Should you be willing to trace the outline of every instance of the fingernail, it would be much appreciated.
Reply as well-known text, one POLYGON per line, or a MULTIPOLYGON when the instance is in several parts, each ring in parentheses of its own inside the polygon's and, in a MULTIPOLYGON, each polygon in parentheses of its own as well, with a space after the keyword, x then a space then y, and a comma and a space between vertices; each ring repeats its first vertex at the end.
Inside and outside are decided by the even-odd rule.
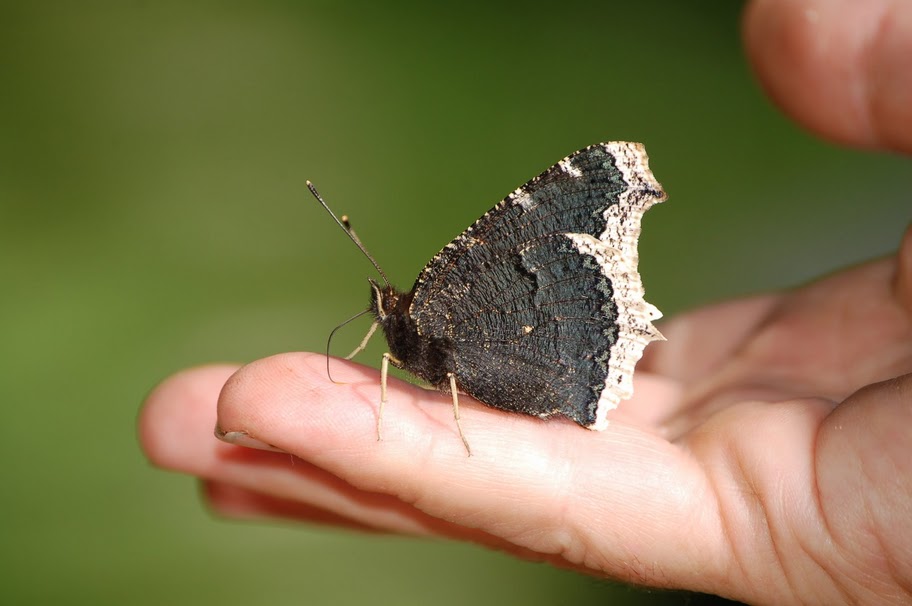
POLYGON ((260 450, 276 452, 286 452, 281 449, 251 437, 247 432, 241 431, 235 431, 227 432, 222 430, 217 426, 215 429, 215 436, 220 440, 233 445, 260 450))

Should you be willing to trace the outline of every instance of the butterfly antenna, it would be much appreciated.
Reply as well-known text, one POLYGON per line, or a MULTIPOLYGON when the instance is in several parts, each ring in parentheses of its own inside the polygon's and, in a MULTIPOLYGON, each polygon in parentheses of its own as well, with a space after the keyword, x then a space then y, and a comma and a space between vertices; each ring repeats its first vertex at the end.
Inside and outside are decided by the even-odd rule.
POLYGON ((344 221, 340 220, 327 205, 312 183, 307 179, 306 184, 309 190, 322 206, 332 217, 336 223, 340 226, 359 249, 369 260, 374 266, 383 280, 387 287, 391 285, 386 275, 372 256, 353 232, 346 216, 344 221))
MULTIPOLYGON (((326 363, 327 375, 331 382, 338 384, 342 384, 342 383, 334 380, 331 375, 330 368, 330 352, 331 342, 335 333, 344 326, 365 314, 369 313, 370 309, 366 309, 351 317, 334 328, 329 335, 326 348, 326 363)), ((373 334, 373 327, 369 334, 373 334)), ((353 354, 357 353, 357 349, 353 354)), ((350 356, 345 359, 350 359, 350 356)), ((362 343, 362 349, 364 344, 362 343)))
POLYGON ((341 215, 340 220, 346 230, 347 230, 351 237, 363 247, 363 243, 361 243, 359 238, 355 232, 347 215, 341 215))

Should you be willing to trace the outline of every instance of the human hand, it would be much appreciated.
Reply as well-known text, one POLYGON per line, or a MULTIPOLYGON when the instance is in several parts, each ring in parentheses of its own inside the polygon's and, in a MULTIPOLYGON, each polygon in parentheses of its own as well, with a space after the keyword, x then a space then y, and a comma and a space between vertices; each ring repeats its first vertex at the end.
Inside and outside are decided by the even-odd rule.
MULTIPOLYGON (((545 421, 498 412, 461 397, 463 425, 473 444, 474 457, 467 459, 445 397, 392 379, 384 442, 376 442, 377 371, 338 361, 334 371, 347 385, 328 383, 321 354, 283 354, 241 368, 222 366, 185 371, 167 381, 149 396, 141 420, 142 443, 153 462, 205 478, 209 501, 217 512, 238 517, 280 517, 412 535, 452 537, 638 584, 703 591, 760 603, 903 602, 912 593, 912 456, 912 230, 896 256, 846 271, 794 291, 717 305, 678 318, 660 327, 670 341, 650 348, 637 370, 635 396, 611 414, 611 425, 602 433, 585 432, 571 422, 545 421), (236 447, 211 439, 214 424, 235 437, 247 435, 299 457, 236 447)), ((800 56, 804 29, 783 16, 795 2, 768 1, 751 4, 746 21, 748 42, 763 75, 770 50, 758 46, 754 27, 776 27, 800 56)), ((896 128, 887 136, 872 112, 856 130, 814 124, 829 136, 862 144, 912 150, 912 131, 896 128)), ((816 38, 826 38, 826 25, 841 23, 843 2, 817 0, 816 38)), ((790 98, 789 85, 804 91, 802 81, 772 70, 768 86, 777 98, 790 98)), ((777 69, 813 70, 822 83, 832 66, 795 56, 777 69)), ((832 108, 858 106, 835 88, 825 88, 832 108)), ((867 78, 878 61, 850 62, 867 78)), ((908 24, 906 39, 912 41, 912 7, 895 21, 908 24)), ((893 107, 883 99, 866 107, 893 107)), ((790 110, 802 117, 800 101, 790 110)), ((895 123, 910 130, 911 120, 895 123)))

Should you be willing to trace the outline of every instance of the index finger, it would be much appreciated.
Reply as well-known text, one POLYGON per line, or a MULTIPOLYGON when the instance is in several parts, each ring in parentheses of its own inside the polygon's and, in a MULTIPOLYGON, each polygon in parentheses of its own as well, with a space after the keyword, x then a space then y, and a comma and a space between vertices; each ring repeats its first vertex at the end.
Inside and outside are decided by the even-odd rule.
MULTIPOLYGON (((662 570, 686 569, 721 544, 717 525, 708 517, 692 515, 704 505, 697 495, 706 495, 705 477, 693 460, 663 438, 622 422, 614 422, 603 432, 589 432, 569 422, 549 421, 500 412, 468 401, 461 407, 463 427, 473 447, 473 457, 467 457, 444 396, 391 379, 383 442, 375 434, 378 394, 376 372, 340 361, 333 372, 348 385, 331 384, 325 377, 324 357, 313 354, 282 354, 245 366, 226 385, 219 400, 218 423, 222 431, 244 433, 295 455, 367 493, 390 495, 433 517, 499 537, 520 548, 565 559, 569 563, 628 580, 644 581, 630 567, 629 545, 636 544, 638 560, 663 563, 662 570), (696 532, 681 533, 671 530, 686 527, 696 532), (644 535, 655 536, 656 540, 642 541, 644 535)), ((649 395, 648 382, 639 386, 649 395)))

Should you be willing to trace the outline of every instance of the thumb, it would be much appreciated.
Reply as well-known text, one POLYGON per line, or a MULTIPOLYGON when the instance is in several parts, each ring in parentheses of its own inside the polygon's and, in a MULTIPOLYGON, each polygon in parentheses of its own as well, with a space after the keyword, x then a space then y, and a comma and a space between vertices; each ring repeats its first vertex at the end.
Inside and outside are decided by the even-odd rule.
POLYGON ((813 131, 829 139, 851 145, 912 153, 912 70, 908 67, 912 53, 912 3, 887 0, 802 0, 752 0, 744 15, 744 36, 747 52, 761 82, 771 97, 787 114, 813 131))

